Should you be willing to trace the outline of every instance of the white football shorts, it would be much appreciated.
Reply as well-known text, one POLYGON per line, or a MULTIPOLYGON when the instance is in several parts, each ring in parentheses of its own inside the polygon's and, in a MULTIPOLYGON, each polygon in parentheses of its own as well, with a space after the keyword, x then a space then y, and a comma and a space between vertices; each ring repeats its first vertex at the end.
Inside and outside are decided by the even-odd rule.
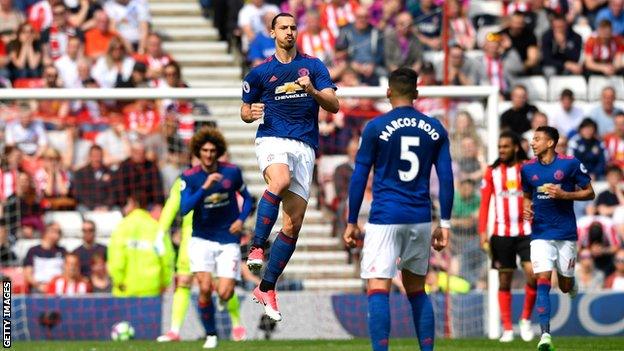
POLYGON ((365 233, 361 265, 361 279, 382 278, 390 279, 396 276, 398 270, 406 269, 415 274, 424 276, 427 272, 429 261, 432 235, 430 222, 414 224, 397 224, 387 225, 366 223, 365 228, 365 233), (400 257, 400 263, 396 263, 400 257))
POLYGON ((195 237, 191 237, 188 246, 188 250, 191 272, 207 272, 217 277, 228 278, 239 280, 241 275, 240 269, 241 257, 240 245, 236 243, 221 244, 217 242, 195 237))
POLYGON ((307 201, 310 195, 310 188, 312 180, 315 161, 315 152, 312 147, 300 141, 293 139, 274 137, 263 137, 255 139, 255 150, 260 170, 264 173, 265 169, 272 164, 284 164, 288 165, 290 171, 291 179, 289 190, 298 195, 307 201))
POLYGON ((531 241, 531 261, 534 273, 548 272, 555 268, 559 274, 565 277, 574 277, 575 265, 577 254, 577 246, 576 241, 566 240, 551 240, 535 239, 531 241))

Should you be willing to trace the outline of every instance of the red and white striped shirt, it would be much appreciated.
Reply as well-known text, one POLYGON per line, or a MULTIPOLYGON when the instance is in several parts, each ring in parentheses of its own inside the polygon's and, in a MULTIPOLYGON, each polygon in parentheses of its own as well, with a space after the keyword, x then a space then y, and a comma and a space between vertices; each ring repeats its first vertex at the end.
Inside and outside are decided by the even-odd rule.
POLYGON ((4 202, 12 195, 16 192, 17 178, 18 174, 16 170, 11 171, 11 170, 4 171, 0 169, 0 202, 4 202))
POLYGON ((502 59, 498 58, 494 59, 486 56, 484 58, 485 61, 487 78, 488 78, 491 85, 499 87, 500 92, 506 92, 507 88, 504 76, 503 66, 502 59))
POLYGON ((530 223, 522 219, 523 205, 523 197, 520 172, 522 164, 518 163, 512 167, 508 167, 503 162, 495 168, 488 167, 482 181, 481 192, 481 202, 479 220, 479 233, 486 232, 487 228, 490 201, 493 194, 494 198, 495 217, 493 235, 512 237, 529 235, 531 232, 530 223))
POLYGON ((621 243, 616 231, 616 227, 613 221, 610 217, 602 216, 585 216, 577 219, 577 226, 578 242, 581 247, 589 247, 589 229, 594 223, 598 223, 601 225, 603 233, 603 243, 619 247, 621 243))
POLYGON ((327 29, 322 29, 317 35, 307 31, 301 32, 298 37, 298 45, 301 51, 306 54, 317 58, 324 62, 330 58, 335 48, 335 39, 327 29))
POLYGON ((353 0, 349 0, 345 5, 338 7, 331 3, 325 5, 321 12, 321 22, 325 28, 327 28, 335 38, 338 37, 339 29, 344 26, 355 21, 355 12, 359 6, 358 2, 353 0))
POLYGON ((624 137, 621 137, 614 133, 609 133, 611 134, 606 135, 604 141, 606 148, 608 156, 607 162, 614 164, 620 167, 620 168, 624 168, 624 137))
POLYGON ((530 11, 531 7, 529 2, 525 0, 517 0, 510 3, 505 6, 503 6, 503 16, 507 16, 511 15, 516 12, 521 12, 525 13, 530 11))
POLYGON ((69 281, 62 276, 57 276, 50 281, 48 285, 47 294, 50 295, 64 295, 68 296, 75 295, 90 293, 92 290, 90 285, 87 280, 82 278, 76 281, 69 281))

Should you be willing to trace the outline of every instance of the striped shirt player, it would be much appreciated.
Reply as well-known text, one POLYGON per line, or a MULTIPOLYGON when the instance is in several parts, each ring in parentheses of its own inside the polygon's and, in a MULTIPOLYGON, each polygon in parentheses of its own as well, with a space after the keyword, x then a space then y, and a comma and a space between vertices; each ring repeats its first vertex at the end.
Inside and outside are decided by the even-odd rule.
POLYGON ((499 281, 498 298, 503 330, 500 342, 510 342, 514 340, 511 303, 512 298, 511 287, 513 273, 517 267, 517 257, 519 257, 526 277, 524 308, 519 322, 520 328, 520 334, 523 340, 528 341, 533 340, 533 336, 530 320, 536 296, 536 285, 530 262, 530 223, 523 219, 523 202, 521 172, 522 163, 526 160, 526 154, 521 146, 519 136, 509 131, 502 133, 499 138, 498 145, 499 158, 486 170, 481 187, 481 202, 479 216, 479 231, 483 249, 492 253, 492 268, 498 269, 499 281), (487 230, 489 219, 491 197, 494 197, 494 223, 492 235, 488 240, 487 230))
POLYGON ((349 189, 349 208, 348 223, 344 236, 345 242, 352 247, 358 238, 358 217, 370 171, 373 168, 373 199, 362 250, 361 277, 367 280, 369 328, 373 351, 387 351, 390 329, 389 292, 392 278, 401 270, 403 283, 411 306, 420 348, 424 351, 434 350, 434 319, 430 299, 424 291, 424 279, 428 270, 431 245, 438 251, 446 247, 453 201, 453 179, 448 134, 440 122, 414 109, 413 102, 417 95, 416 85, 418 77, 416 72, 408 68, 401 68, 391 72, 387 94, 393 109, 369 122, 364 129, 349 189), (432 220, 430 192, 430 175, 434 165, 440 182, 440 226, 432 233, 432 220))
POLYGON ((578 289, 574 279, 574 269, 577 256, 577 230, 576 219, 573 208, 575 201, 593 200, 595 196, 587 169, 579 160, 573 157, 556 154, 555 149, 559 136, 557 129, 549 126, 541 126, 535 131, 531 145, 536 157, 522 166, 521 175, 524 200, 524 217, 532 222, 531 260, 534 272, 537 278, 537 296, 536 303, 541 331, 541 336, 537 350, 553 350, 550 332, 550 288, 552 271, 556 269, 558 277, 558 284, 561 291, 575 297, 578 289))

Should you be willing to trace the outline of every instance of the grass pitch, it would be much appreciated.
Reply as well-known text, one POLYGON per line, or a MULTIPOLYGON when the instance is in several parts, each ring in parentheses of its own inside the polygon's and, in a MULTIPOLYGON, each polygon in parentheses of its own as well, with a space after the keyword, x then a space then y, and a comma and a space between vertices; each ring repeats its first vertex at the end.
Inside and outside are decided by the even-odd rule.
MULTIPOLYGON (((77 342, 59 341, 49 341, 47 342, 14 342, 10 350, 37 351, 145 351, 202 350, 202 341, 170 343, 165 344, 148 341, 115 342, 109 341, 81 341, 77 342)), ((367 338, 353 340, 307 340, 285 341, 250 341, 242 342, 220 341, 217 351, 240 351, 244 350, 265 351, 371 351, 367 338)), ((482 339, 458 339, 450 340, 438 339, 436 343, 436 351, 482 351, 495 350, 499 351, 536 350, 537 339, 529 343, 518 341, 507 344, 502 344, 497 341, 482 339)), ((606 337, 559 337, 553 336, 553 341, 557 351, 586 351, 591 350, 610 351, 624 351, 624 338, 606 337)), ((391 339, 390 350, 395 351, 419 350, 415 339, 391 339)))

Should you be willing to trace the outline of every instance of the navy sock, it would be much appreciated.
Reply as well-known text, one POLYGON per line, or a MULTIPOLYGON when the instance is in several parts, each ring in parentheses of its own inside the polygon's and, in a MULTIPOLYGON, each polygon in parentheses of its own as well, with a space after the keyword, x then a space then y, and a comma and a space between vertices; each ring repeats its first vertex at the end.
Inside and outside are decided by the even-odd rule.
MULTIPOLYGON (((296 248, 296 243, 297 239, 286 236, 281 230, 271 247, 269 261, 267 267, 264 273, 263 280, 274 285, 286 266, 296 248)), ((267 287, 266 283, 264 286, 261 284, 260 290, 265 292, 267 287)))
POLYGON ((370 290, 368 293, 368 324, 370 337, 373 351, 387 351, 388 349, 391 323, 390 317, 389 292, 385 290, 370 290))
POLYGON ((280 203, 282 199, 281 197, 272 193, 267 190, 266 189, 263 195, 259 202, 257 209, 257 216, 255 230, 255 235, 253 241, 253 246, 263 248, 269 236, 278 216, 280 203))
POLYGON ((408 295, 408 299, 411 304, 414 324, 421 351, 433 351, 435 332, 435 323, 433 309, 431 301, 428 295, 423 291, 422 291, 411 294, 408 295))
POLYGON ((551 287, 551 282, 547 279, 540 278, 537 282, 537 293, 536 308, 538 315, 542 334, 543 333, 550 333, 550 298, 549 294, 551 287))
POLYGON ((198 307, 201 321, 204 327, 205 331, 207 335, 216 335, 215 310, 215 308, 211 298, 207 302, 203 303, 198 301, 198 307))

